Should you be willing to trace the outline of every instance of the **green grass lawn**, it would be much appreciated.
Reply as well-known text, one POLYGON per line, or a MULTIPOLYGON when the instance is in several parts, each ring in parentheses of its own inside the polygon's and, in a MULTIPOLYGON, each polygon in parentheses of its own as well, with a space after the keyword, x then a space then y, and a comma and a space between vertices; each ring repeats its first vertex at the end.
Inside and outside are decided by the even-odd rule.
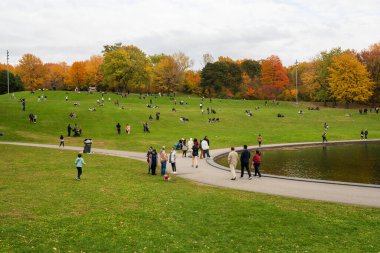
POLYGON ((73 164, 77 153, 70 151, 0 145, 0 240, 0 252, 7 252, 380 252, 380 209, 369 208, 280 197, 221 188, 204 186, 175 177, 169 182, 147 175, 146 163, 117 157, 95 155, 85 155, 86 164, 81 182, 75 181, 76 170, 73 164))
POLYGON ((203 103, 206 114, 202 115, 199 106, 201 99, 197 97, 176 96, 177 105, 166 96, 155 98, 140 99, 138 95, 132 94, 125 98, 121 98, 115 94, 105 94, 105 107, 97 107, 96 100, 101 98, 101 93, 89 94, 85 92, 80 93, 57 91, 39 91, 34 94, 27 92, 16 93, 17 99, 13 100, 7 95, 0 96, 0 132, 5 132, 5 136, 0 137, 4 141, 23 141, 41 143, 59 144, 58 138, 61 133, 67 136, 67 125, 77 123, 83 130, 82 138, 66 138, 66 145, 82 145, 83 138, 94 138, 94 147, 128 150, 144 151, 151 145, 158 147, 162 145, 170 146, 183 137, 202 138, 206 135, 210 138, 211 149, 231 146, 256 145, 257 134, 263 134, 263 144, 309 141, 320 141, 324 122, 329 123, 328 140, 358 139, 360 135, 360 130, 367 128, 369 132, 369 138, 380 138, 380 115, 373 113, 366 115, 359 115, 358 110, 336 109, 321 107, 321 111, 308 111, 306 107, 311 105, 303 102, 298 106, 290 102, 281 102, 278 106, 269 101, 268 106, 264 106, 264 101, 230 100, 213 99, 212 103, 206 98, 203 103), (144 134, 142 130, 142 123, 148 120, 149 115, 154 116, 158 110, 161 114, 161 120, 150 123, 151 134, 144 134), (39 121, 35 124, 30 124, 28 118, 30 112, 37 114, 39 121), (129 137, 124 134, 124 129, 126 122, 132 126, 132 133, 129 137), (26 98, 27 111, 23 113, 21 103, 17 102, 18 98, 26 98), (122 136, 116 136, 116 123, 121 122, 123 132, 122 136), (158 105, 160 109, 151 109, 146 107, 150 99, 154 100, 152 105, 158 105), (220 123, 208 123, 208 117, 220 117, 220 123), (214 115, 207 115, 206 107, 212 107, 218 112, 214 115), (37 97, 42 94, 47 95, 47 101, 38 102, 37 97), (112 102, 120 100, 120 105, 125 107, 125 111, 120 109, 112 102), (253 112, 254 117, 247 117, 244 112, 248 109, 253 112), (187 123, 180 122, 179 117, 186 117, 191 120, 187 123), (68 117, 70 112, 76 113, 78 117, 74 120, 68 117), (179 100, 183 100, 189 104, 183 106, 179 105, 179 100), (277 113, 285 114, 285 118, 276 118, 277 113), (97 111, 93 112, 87 111, 91 107, 96 107, 97 111), (79 108, 73 105, 75 101, 81 102, 79 108), (304 116, 297 113, 301 109, 305 111, 304 116), (69 95, 69 102, 65 101, 65 95, 69 95), (346 113, 351 113, 353 117, 347 117, 346 113), (177 108, 177 112, 172 112, 173 107, 177 108), (255 106, 260 106, 260 110, 255 110, 255 106), (107 102, 109 96, 113 101, 107 102))

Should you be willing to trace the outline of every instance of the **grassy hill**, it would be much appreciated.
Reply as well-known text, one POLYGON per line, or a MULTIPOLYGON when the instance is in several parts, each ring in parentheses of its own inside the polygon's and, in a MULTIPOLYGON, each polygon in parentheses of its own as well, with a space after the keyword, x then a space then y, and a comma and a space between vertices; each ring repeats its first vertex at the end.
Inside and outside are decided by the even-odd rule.
POLYGON ((104 106, 97 106, 96 100, 101 100, 101 93, 94 94, 57 91, 38 91, 34 94, 26 92, 15 93, 16 99, 12 99, 7 95, 0 96, 0 132, 6 133, 0 139, 6 141, 21 141, 56 144, 60 134, 67 135, 67 125, 76 123, 83 131, 82 138, 66 138, 66 145, 82 145, 83 138, 94 138, 94 147, 144 151, 150 146, 172 145, 181 138, 202 138, 206 135, 210 138, 211 149, 231 146, 255 145, 258 133, 263 134, 263 144, 308 141, 320 141, 324 122, 329 123, 328 140, 358 139, 360 130, 367 128, 369 132, 369 138, 380 138, 380 115, 373 113, 366 115, 361 115, 355 110, 325 108, 321 107, 321 111, 311 111, 306 108, 313 105, 305 103, 297 105, 293 102, 282 102, 278 105, 269 101, 266 107, 263 101, 213 99, 211 103, 207 98, 203 102, 204 114, 202 115, 199 105, 202 100, 198 97, 176 96, 176 106, 173 100, 166 96, 158 97, 151 96, 144 99, 134 93, 123 98, 115 94, 104 94, 105 102, 104 106), (143 133, 142 123, 146 121, 150 124, 151 134, 143 133), (29 113, 38 115, 37 124, 29 123, 28 117, 29 113), (131 124, 132 133, 129 137, 124 133, 125 123, 131 124), (119 121, 122 126, 122 136, 116 136, 116 125, 119 121), (26 112, 23 112, 19 98, 26 98, 26 112), (147 108, 150 98, 159 108, 147 108), (209 123, 207 118, 220 118, 220 123, 209 123), (207 107, 216 109, 216 114, 207 114, 207 107), (245 110, 252 110, 253 117, 245 116, 245 110), (160 120, 155 120, 155 112, 161 112, 160 120), (40 95, 48 96, 46 100, 37 101, 40 95), (180 117, 189 118, 190 122, 180 122, 180 117), (78 117, 73 119, 67 116, 71 113, 75 113, 78 117), (96 112, 89 112, 90 107, 96 107, 96 112), (285 118, 277 118, 278 113, 284 114, 285 118), (117 99, 120 103, 120 107, 113 104, 117 99), (149 114, 154 118, 153 122, 149 122, 149 114), (297 113, 300 109, 304 111, 303 116, 297 113), (182 100, 188 104, 182 105, 178 104, 182 100), (81 106, 74 106, 74 102, 79 102, 81 106), (65 96, 69 96, 69 101, 65 101, 65 96), (177 112, 172 112, 172 108, 176 108, 177 112), (109 96, 112 102, 107 102, 109 96), (120 109, 121 105, 126 109, 120 109), (348 118, 347 114, 353 115, 348 118), (259 111, 254 109, 260 107, 259 111))

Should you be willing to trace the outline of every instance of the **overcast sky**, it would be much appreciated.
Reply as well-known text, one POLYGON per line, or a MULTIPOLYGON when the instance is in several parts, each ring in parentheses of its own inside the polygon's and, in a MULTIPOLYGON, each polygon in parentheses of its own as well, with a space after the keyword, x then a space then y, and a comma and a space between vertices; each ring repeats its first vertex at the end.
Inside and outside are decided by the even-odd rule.
POLYGON ((216 59, 220 56, 227 56, 234 59, 251 58, 257 60, 262 59, 274 54, 279 56, 285 65, 292 65, 296 59, 300 61, 312 59, 318 52, 340 46, 345 49, 361 50, 376 42, 380 42, 380 0, 374 0, 250 0, 191 0, 185 1, 173 0, 45 0, 0 0, 0 62, 6 62, 6 49, 10 51, 10 63, 15 65, 24 53, 31 53, 41 58, 44 63, 65 61, 70 64, 74 61, 84 60, 95 54, 101 54, 104 45, 119 42, 136 45, 148 55, 161 53, 170 54, 182 51, 195 61, 195 68, 201 68, 202 55, 208 51, 216 59))

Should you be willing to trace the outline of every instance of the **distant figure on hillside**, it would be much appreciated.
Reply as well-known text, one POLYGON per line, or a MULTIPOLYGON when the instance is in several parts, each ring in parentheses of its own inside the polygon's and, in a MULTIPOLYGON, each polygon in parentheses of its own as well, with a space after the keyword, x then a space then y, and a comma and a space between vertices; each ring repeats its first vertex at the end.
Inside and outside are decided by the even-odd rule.
POLYGON ((59 147, 63 146, 64 148, 64 138, 62 134, 61 134, 60 138, 60 142, 59 147))
POLYGON ((364 137, 367 141, 368 134, 368 131, 369 130, 365 129, 364 133, 364 137))
POLYGON ((283 114, 279 114, 281 113, 277 114, 277 117, 280 118, 284 118, 286 116, 283 114))
POLYGON ((144 134, 145 132, 150 133, 149 127, 147 122, 145 122, 144 124, 143 122, 143 126, 144 134))
POLYGON ((118 122, 116 126, 118 135, 120 135, 121 131, 121 126, 119 122, 118 122))
POLYGON ((25 111, 26 109, 26 103, 25 99, 22 99, 22 110, 25 111))
POLYGON ((77 170, 78 173, 76 179, 79 181, 82 174, 82 168, 84 164, 86 164, 81 154, 78 154, 78 156, 76 160, 75 159, 75 163, 77 170))
POLYGON ((327 123, 325 121, 324 126, 324 131, 327 131, 329 127, 327 123))
POLYGON ((252 167, 254 167, 255 172, 254 176, 256 177, 258 174, 260 178, 261 176, 261 174, 259 168, 261 164, 261 158, 260 151, 258 150, 256 150, 256 154, 254 156, 252 160, 252 167))
POLYGON ((327 133, 325 130, 322 135, 322 140, 324 144, 326 142, 327 144, 327 138, 326 137, 327 133))
POLYGON ((244 149, 242 153, 241 154, 240 158, 241 166, 241 178, 245 177, 244 176, 244 169, 246 169, 248 173, 249 179, 251 180, 252 178, 250 168, 250 159, 251 155, 249 151, 247 149, 247 145, 244 145, 244 149))
POLYGON ((68 124, 67 129, 69 138, 71 135, 72 128, 70 124, 68 124))
POLYGON ((68 101, 68 96, 67 97, 66 95, 65 100, 68 101))
POLYGON ((160 112, 156 112, 156 120, 159 120, 160 118, 160 112))
POLYGON ((262 137, 260 133, 258 136, 258 140, 257 138, 258 142, 259 147, 261 147, 262 141, 262 137))
POLYGON ((182 153, 182 157, 186 157, 187 156, 187 152, 188 148, 186 144, 186 140, 183 140, 182 143, 182 148, 181 146, 182 153))
POLYGON ((360 133, 360 139, 363 140, 364 138, 364 130, 362 129, 360 133))
POLYGON ((126 133, 128 136, 131 132, 131 127, 127 122, 126 127, 126 133))
POLYGON ((149 117, 149 121, 152 122, 153 120, 153 118, 151 114, 149 117))
POLYGON ((236 174, 235 169, 237 165, 238 159, 238 153, 236 152, 234 147, 231 147, 231 151, 228 155, 228 161, 229 167, 231 171, 232 176, 231 180, 236 180, 236 174))

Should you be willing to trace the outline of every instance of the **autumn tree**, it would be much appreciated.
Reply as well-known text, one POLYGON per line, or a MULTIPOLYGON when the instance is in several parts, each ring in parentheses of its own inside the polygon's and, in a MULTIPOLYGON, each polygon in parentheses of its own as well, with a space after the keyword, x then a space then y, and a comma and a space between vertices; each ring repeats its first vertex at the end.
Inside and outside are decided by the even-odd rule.
POLYGON ((372 100, 373 104, 375 104, 376 100, 379 100, 380 96, 380 43, 376 43, 376 44, 371 45, 368 49, 362 50, 358 55, 359 60, 365 65, 370 74, 371 79, 374 81, 374 93, 371 100, 372 100))
POLYGON ((201 78, 200 71, 196 71, 190 70, 185 72, 185 78, 182 92, 183 91, 186 93, 194 93, 200 95, 201 95, 200 84, 201 78))
POLYGON ((112 87, 118 90, 126 90, 131 89, 141 88, 141 86, 145 87, 149 84, 150 72, 149 74, 150 69, 149 65, 150 63, 144 52, 143 53, 140 49, 133 45, 125 46, 115 44, 115 47, 109 46, 104 46, 105 48, 103 57, 104 57, 102 68, 105 81, 112 87))
POLYGON ((153 81, 155 85, 159 91, 163 92, 165 91, 169 93, 174 91, 174 90, 182 80, 181 73, 179 67, 177 63, 172 57, 168 56, 164 58, 154 66, 153 73, 154 74, 153 81))
POLYGON ((285 87, 289 85, 289 81, 286 70, 283 66, 281 61, 278 56, 273 55, 264 60, 261 67, 262 68, 261 75, 262 92, 265 98, 277 98, 281 94, 285 87))
POLYGON ((20 76, 23 83, 24 83, 25 89, 29 90, 34 89, 36 89, 43 86, 45 71, 43 63, 40 58, 37 57, 32 54, 24 54, 20 60, 19 59, 19 63, 16 67, 16 74, 20 76))
POLYGON ((83 61, 75 61, 69 69, 68 74, 69 80, 68 84, 69 82, 68 88, 72 89, 78 87, 76 88, 84 89, 82 88, 87 88, 86 81, 87 80, 86 63, 83 61))
POLYGON ((68 80, 68 72, 69 68, 65 62, 60 62, 62 63, 48 63, 44 64, 45 71, 44 82, 45 83, 47 88, 60 89, 61 89, 65 88, 65 84, 68 80))
POLYGON ((330 73, 328 78, 329 84, 329 90, 334 98, 339 101, 344 102, 347 106, 351 103, 356 102, 366 102, 372 96, 373 92, 373 81, 370 79, 369 74, 365 66, 361 63, 358 60, 353 53, 347 52, 336 56, 332 58, 331 66, 327 69, 330 73))
POLYGON ((102 56, 98 55, 93 55, 89 60, 85 61, 85 66, 87 77, 87 78, 86 82, 87 86, 94 86, 98 88, 107 88, 103 86, 103 79, 104 79, 102 70, 103 58, 102 56))

